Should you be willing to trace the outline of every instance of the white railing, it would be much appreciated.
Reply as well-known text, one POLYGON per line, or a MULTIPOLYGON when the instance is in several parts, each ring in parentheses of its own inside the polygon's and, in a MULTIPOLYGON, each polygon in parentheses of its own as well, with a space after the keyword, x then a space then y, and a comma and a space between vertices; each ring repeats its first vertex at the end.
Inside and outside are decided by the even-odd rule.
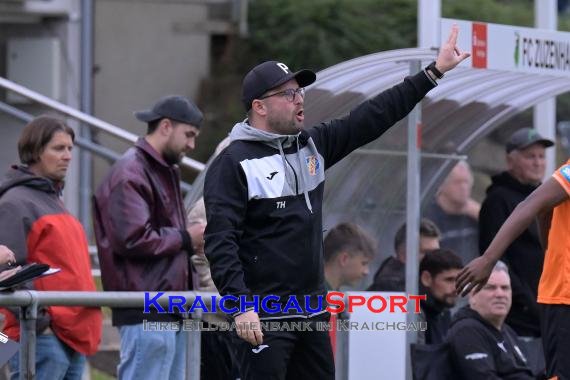
MULTIPOLYGON (((138 136, 125 130, 68 106, 29 89, 0 76, 0 87, 7 89, 38 103, 44 105, 93 127, 99 130, 126 141, 133 143, 138 139, 138 136)), ((185 156, 181 163, 184 166, 199 172, 203 170, 205 165, 198 161, 185 156)))
MULTIPOLYGON (((66 292, 52 291, 33 291, 21 290, 10 293, 4 292, 0 293, 0 307, 20 307, 22 312, 20 314, 20 379, 35 380, 36 319, 39 306, 81 306, 100 307, 105 306, 115 308, 143 308, 145 304, 145 294, 149 293, 150 298, 154 297, 158 292, 90 292, 70 291, 66 292)), ((201 335, 197 328, 187 332, 189 336, 187 348, 186 380, 200 380, 201 335)), ((210 308, 212 296, 217 293, 185 291, 187 292, 165 292, 156 302, 162 306, 168 306, 169 296, 185 297, 187 301, 185 309, 189 308, 197 297, 201 297, 206 306, 210 308)), ((202 309, 198 310, 190 316, 195 321, 200 321, 202 317, 202 309)))

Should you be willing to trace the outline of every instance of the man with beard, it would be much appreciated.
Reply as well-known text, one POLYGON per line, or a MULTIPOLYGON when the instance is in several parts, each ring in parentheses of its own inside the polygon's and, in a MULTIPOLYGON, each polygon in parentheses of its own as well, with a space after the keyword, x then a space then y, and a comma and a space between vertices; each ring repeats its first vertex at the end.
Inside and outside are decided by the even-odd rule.
MULTIPOLYGON (((107 291, 183 291, 192 289, 188 263, 195 246, 202 244, 204 225, 199 223, 187 226, 180 187, 180 177, 177 165, 187 152, 194 148, 203 114, 193 103, 181 96, 167 96, 158 101, 151 110, 136 112, 135 117, 148 125, 147 133, 115 163, 96 191, 94 197, 94 226, 97 242, 103 286, 107 291)), ((121 359, 118 369, 118 377, 122 379, 148 378, 159 379, 183 379, 185 375, 186 340, 180 324, 182 318, 181 314, 159 314, 153 309, 144 315, 142 309, 117 308, 112 310, 112 323, 119 328, 121 339, 121 359), (143 320, 155 322, 179 322, 179 331, 143 331, 143 320)))
MULTIPOLYGON (((492 183, 487 190, 487 195, 480 210, 479 227, 479 247, 482 255, 487 249, 500 228, 519 203, 525 200, 540 184, 545 174, 545 152, 546 148, 553 146, 553 142, 541 136, 535 129, 527 128, 522 128, 513 133, 507 142, 506 151, 507 170, 492 177, 492 183)), ((538 223, 534 222, 509 245, 502 260, 509 266, 512 286, 512 307, 506 322, 516 331, 519 336, 532 337, 540 337, 540 327, 539 309, 537 301, 538 287, 544 260, 544 249, 540 242, 538 223)))
POLYGON ((444 249, 437 249, 426 254, 420 263, 419 278, 420 276, 420 294, 426 294, 426 300, 420 300, 421 309, 420 320, 427 322, 427 330, 419 332, 418 339, 418 343, 433 344, 442 343, 449 328, 451 321, 451 314, 450 309, 456 304, 457 298, 457 294, 455 288, 455 282, 458 274, 463 267, 461 259, 452 251, 444 249))
POLYGON ((407 115, 444 74, 470 55, 456 47, 458 28, 454 26, 447 42, 442 46, 437 60, 418 73, 358 106, 344 117, 304 129, 304 88, 316 80, 316 74, 310 70, 292 71, 284 62, 268 61, 257 65, 245 76, 242 86, 242 100, 248 119, 235 125, 230 134, 231 143, 212 163, 206 175, 204 190, 207 218, 205 254, 210 262, 213 279, 222 296, 228 296, 225 306, 235 319, 241 341, 236 346, 243 379, 313 379, 334 380, 334 365, 330 339, 327 331, 318 331, 315 325, 318 321, 329 321, 329 316, 322 301, 326 293, 323 269, 322 217, 325 171, 354 150, 376 139, 398 121, 407 115), (260 320, 288 323, 304 321, 313 331, 260 331, 260 320))

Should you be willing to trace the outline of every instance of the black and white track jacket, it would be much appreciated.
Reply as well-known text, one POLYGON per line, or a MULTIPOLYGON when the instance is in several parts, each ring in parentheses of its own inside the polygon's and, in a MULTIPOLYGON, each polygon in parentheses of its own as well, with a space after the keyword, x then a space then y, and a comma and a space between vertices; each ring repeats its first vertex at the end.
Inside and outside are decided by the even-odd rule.
MULTIPOLYGON (((388 128, 407 115, 435 84, 424 71, 407 78, 401 83, 356 107, 345 117, 305 129, 297 135, 286 136, 269 133, 251 127, 247 122, 236 124, 230 135, 231 143, 212 163, 206 175, 204 191, 207 219, 205 252, 210 264, 213 279, 221 295, 246 296, 246 300, 253 300, 253 296, 278 296, 282 311, 291 297, 295 295, 301 310, 290 309, 289 313, 265 313, 260 309, 260 319, 308 318, 324 313, 326 292, 324 284, 322 242, 322 206, 325 178, 325 171, 354 150, 381 136, 388 128), (322 308, 318 308, 318 296, 323 296, 322 308), (305 306, 306 295, 309 300, 310 312, 305 306)), ((226 307, 239 307, 239 302, 225 302, 226 307)))

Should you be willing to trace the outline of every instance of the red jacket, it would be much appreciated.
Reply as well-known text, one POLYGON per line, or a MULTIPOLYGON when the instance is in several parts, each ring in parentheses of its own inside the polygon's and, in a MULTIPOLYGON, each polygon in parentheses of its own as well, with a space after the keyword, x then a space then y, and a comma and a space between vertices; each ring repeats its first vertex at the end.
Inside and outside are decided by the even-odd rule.
MULTIPOLYGON (((87 240, 82 226, 77 219, 67 212, 59 195, 59 189, 48 179, 35 176, 24 167, 13 167, 6 176, 0 188, 0 242, 13 250, 19 263, 30 262, 46 263, 52 267, 62 269, 59 273, 32 281, 35 289, 42 291, 96 291, 95 285, 92 279, 87 240)), ((77 352, 87 355, 95 354, 101 339, 102 316, 99 308, 85 307, 50 306, 47 310, 50 320, 50 327, 59 338, 77 352)), ((6 309, 0 310, 6 317, 5 332, 11 339, 18 340, 20 334, 19 323, 16 316, 6 309)))
MULTIPOLYGON (((128 150, 121 159, 116 162, 95 193, 93 201, 94 206, 95 230, 104 289, 111 291, 182 291, 191 289, 188 262, 191 245, 190 237, 186 229, 186 218, 179 184, 180 178, 177 166, 168 165, 156 151, 143 139, 139 139, 134 147, 128 150)), ((117 325, 141 323, 143 319, 152 320, 162 320, 161 316, 151 318, 140 311, 128 309, 113 309, 113 323, 117 325)))

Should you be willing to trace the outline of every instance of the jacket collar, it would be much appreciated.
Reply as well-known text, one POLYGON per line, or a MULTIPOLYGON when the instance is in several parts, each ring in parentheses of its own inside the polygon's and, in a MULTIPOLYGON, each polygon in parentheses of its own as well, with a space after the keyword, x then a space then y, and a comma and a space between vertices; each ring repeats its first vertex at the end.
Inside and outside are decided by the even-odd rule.
POLYGON ((419 294, 426 294, 426 300, 420 300, 420 304, 424 309, 427 314, 434 315, 444 314, 443 313, 450 309, 447 305, 442 302, 438 301, 431 293, 430 289, 426 288, 419 280, 419 294))
POLYGON ((4 194, 8 189, 18 186, 25 186, 34 188, 49 193, 54 193, 61 197, 63 191, 64 183, 63 181, 56 182, 44 177, 38 176, 31 172, 27 166, 17 165, 12 165, 11 167, 5 175, 0 186, 0 195, 4 194))
POLYGON ((492 184, 488 187, 487 192, 488 193, 497 187, 506 187, 513 191, 526 195, 528 195, 534 191, 539 185, 525 184, 521 183, 515 178, 507 171, 505 171, 497 175, 492 176, 492 184))
POLYGON ((135 147, 139 149, 145 153, 162 166, 166 167, 167 168, 172 168, 173 166, 174 165, 169 165, 155 149, 142 137, 141 137, 135 142, 135 147))

